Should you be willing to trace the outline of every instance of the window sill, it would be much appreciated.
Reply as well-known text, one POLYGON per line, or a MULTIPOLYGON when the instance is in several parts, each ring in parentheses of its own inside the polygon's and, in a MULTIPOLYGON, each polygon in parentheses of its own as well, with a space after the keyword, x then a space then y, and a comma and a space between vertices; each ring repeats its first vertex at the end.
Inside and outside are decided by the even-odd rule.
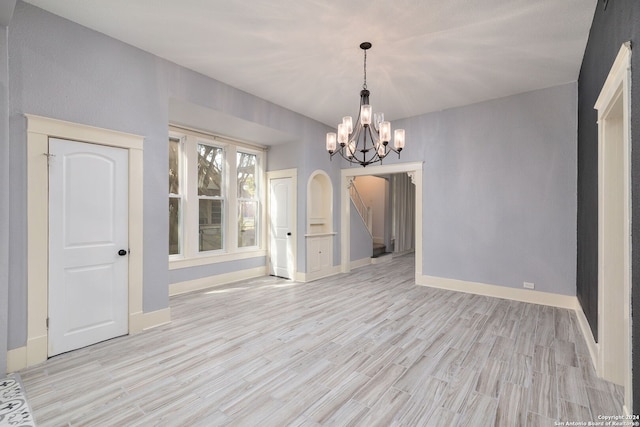
POLYGON ((242 250, 233 253, 205 254, 187 258, 171 259, 169 261, 169 270, 185 268, 219 263, 254 258, 268 255, 266 250, 259 249, 257 250, 242 250))

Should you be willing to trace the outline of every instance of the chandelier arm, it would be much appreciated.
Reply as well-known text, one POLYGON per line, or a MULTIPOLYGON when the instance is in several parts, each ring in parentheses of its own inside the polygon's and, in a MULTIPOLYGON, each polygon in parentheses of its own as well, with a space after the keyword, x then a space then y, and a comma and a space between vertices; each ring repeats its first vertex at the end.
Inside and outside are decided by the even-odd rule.
POLYGON ((378 153, 377 141, 376 140, 376 134, 369 127, 368 131, 371 139, 373 153, 369 161, 372 162, 376 161, 375 159, 380 157, 378 153))
POLYGON ((354 143, 355 145, 356 150, 357 148, 360 134, 363 128, 362 124, 358 122, 357 121, 356 126, 356 127, 352 133, 350 139, 349 137, 347 145, 350 143, 354 143))
MULTIPOLYGON (((360 94, 360 99, 357 118, 353 124, 350 116, 348 122, 352 126, 352 132, 348 134, 345 142, 341 143, 336 148, 336 135, 332 133, 327 133, 327 147, 336 149, 329 150, 330 158, 339 153, 341 157, 351 164, 358 164, 364 167, 374 163, 382 163, 384 158, 391 152, 397 153, 399 158, 402 147, 397 150, 386 141, 381 140, 381 131, 385 129, 385 138, 389 138, 390 126, 386 121, 384 129, 381 125, 384 120, 381 113, 378 117, 373 115, 369 99, 370 92, 367 88, 367 50, 371 48, 371 42, 362 42, 360 48, 364 50, 363 71, 363 85, 360 94), (365 126, 362 122, 364 105, 368 106, 365 112, 368 122, 365 126)), ((404 138, 401 138, 401 145, 404 145, 404 138)), ((344 136, 339 128, 340 136, 344 136)), ((401 135, 404 136, 404 130, 401 135)), ((343 127, 345 120, 343 119, 343 127)))

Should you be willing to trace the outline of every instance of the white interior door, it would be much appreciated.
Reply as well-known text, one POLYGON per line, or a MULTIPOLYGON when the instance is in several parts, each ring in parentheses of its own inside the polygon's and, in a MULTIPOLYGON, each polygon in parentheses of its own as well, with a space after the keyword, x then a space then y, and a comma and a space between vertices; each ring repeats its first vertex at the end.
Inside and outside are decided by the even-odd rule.
POLYGON ((51 138, 49 144, 49 290, 48 300, 49 320, 48 352, 49 356, 55 355, 128 333, 128 151, 124 149, 51 138))
POLYGON ((270 274, 277 276, 292 279, 294 273, 293 258, 293 240, 292 219, 293 215, 292 210, 296 208, 292 204, 293 187, 291 178, 280 178, 270 180, 270 274))

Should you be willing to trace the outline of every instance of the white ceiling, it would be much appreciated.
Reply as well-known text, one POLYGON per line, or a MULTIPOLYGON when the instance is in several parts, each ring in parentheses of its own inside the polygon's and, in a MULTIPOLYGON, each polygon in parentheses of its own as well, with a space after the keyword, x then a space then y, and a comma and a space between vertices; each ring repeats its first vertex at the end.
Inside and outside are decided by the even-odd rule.
POLYGON ((349 0, 180 0, 26 0, 32 4, 240 89, 330 125, 338 123, 343 115, 356 115, 363 78, 363 54, 358 45, 364 40, 374 44, 367 57, 367 81, 374 111, 383 111, 387 119, 393 120, 571 82, 577 80, 597 0, 349 0))

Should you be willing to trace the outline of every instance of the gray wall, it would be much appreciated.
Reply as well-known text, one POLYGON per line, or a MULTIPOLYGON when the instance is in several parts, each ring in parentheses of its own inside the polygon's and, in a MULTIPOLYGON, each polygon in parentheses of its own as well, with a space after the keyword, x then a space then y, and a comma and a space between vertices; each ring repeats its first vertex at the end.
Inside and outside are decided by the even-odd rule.
MULTIPOLYGON (((340 160, 330 162, 324 148, 324 135, 329 129, 322 124, 21 2, 18 3, 8 31, 9 71, 9 230, 8 309, 0 308, 0 317, 8 313, 9 349, 24 345, 26 336, 26 130, 24 114, 28 113, 143 135, 145 139, 144 164, 144 310, 148 312, 167 307, 169 281, 191 280, 265 262, 261 259, 168 272, 167 248, 167 133, 170 99, 178 99, 293 136, 289 142, 270 148, 267 170, 298 167, 298 270, 305 273, 306 188, 309 175, 318 168, 328 172, 334 187, 334 231, 339 232, 340 160)), ((384 164, 424 159, 424 253, 423 266, 424 274, 521 288, 523 280, 535 282, 538 290, 575 295, 576 84, 567 85, 399 121, 392 125, 407 129, 408 144, 402 159, 387 158, 384 164)), ((339 234, 334 238, 334 265, 340 262, 339 234)), ((216 131, 215 120, 205 130, 216 131)), ((8 227, 0 215, 0 227, 8 227)), ((226 135, 243 139, 241 133, 226 135)))
POLYGON ((9 163, 9 156, 8 107, 8 77, 7 54, 7 28, 0 24, 0 379, 6 372, 6 361, 8 326, 8 280, 9 260, 8 256, 9 242, 9 190, 10 186, 9 163))
MULTIPOLYGON (((309 178, 313 172, 319 169, 324 171, 329 175, 333 190, 333 231, 339 233, 334 238, 334 254, 333 265, 340 265, 340 259, 340 201, 341 163, 338 157, 331 161, 325 149, 325 139, 326 133, 335 130, 319 123, 318 129, 314 127, 313 132, 309 134, 306 145, 299 141, 270 147, 269 151, 268 170, 272 171, 291 168, 298 168, 297 186, 298 190, 297 221, 297 271, 306 273, 306 242, 304 235, 307 231, 306 215, 307 199, 307 187, 309 178)), ((305 126, 303 131, 306 133, 312 130, 305 126)))
MULTIPOLYGON (((298 167, 298 198, 304 200, 308 176, 314 169, 325 169, 330 175, 334 183, 339 182, 339 166, 337 162, 330 163, 323 147, 327 127, 315 121, 88 29, 19 1, 9 28, 9 131, 9 174, 15 181, 9 188, 9 244, 12 249, 9 258, 8 322, 9 330, 8 345, 10 349, 24 346, 26 338, 26 128, 25 113, 32 114, 137 134, 144 136, 144 258, 143 306, 145 313, 168 307, 168 284, 172 281, 189 280, 263 264, 264 258, 168 272, 167 169, 168 159, 167 140, 170 100, 176 99, 260 125, 293 137, 296 142, 277 147, 269 154, 269 170, 298 167), (295 144, 295 151, 302 159, 290 156, 295 144)), ((304 272, 304 235, 306 202, 298 205, 298 267, 304 272)), ((216 124, 214 120, 203 130, 216 131, 216 124)), ((242 133, 230 134, 226 136, 243 138, 242 133)), ((0 315, 8 312, 0 308, 0 315)))
MULTIPOLYGON (((564 85, 394 122, 391 126, 406 128, 407 145, 402 155, 408 159, 424 159, 423 194, 423 274, 522 289, 523 281, 535 283, 535 290, 575 296, 576 218, 576 172, 577 88, 575 82, 564 85)), ((398 161, 390 158, 387 163, 398 161)))
MULTIPOLYGON (((169 283, 171 284, 212 276, 260 267, 266 265, 265 257, 257 257, 252 258, 215 264, 204 265, 188 268, 178 269, 169 271, 169 283)), ((215 284, 215 278, 211 281, 215 284)))
POLYGON ((351 202, 350 213, 350 261, 357 261, 366 258, 370 258, 373 253, 373 240, 366 227, 366 225, 357 210, 353 202, 351 202))

